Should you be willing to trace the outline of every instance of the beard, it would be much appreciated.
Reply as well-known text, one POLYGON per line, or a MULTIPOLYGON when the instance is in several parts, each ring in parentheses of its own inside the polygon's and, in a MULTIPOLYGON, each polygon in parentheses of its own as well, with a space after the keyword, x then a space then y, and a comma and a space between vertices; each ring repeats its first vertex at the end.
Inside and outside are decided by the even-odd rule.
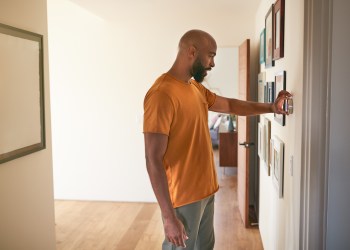
POLYGON ((197 58, 193 64, 191 71, 191 73, 195 80, 200 83, 203 82, 204 79, 206 75, 206 69, 202 64, 198 56, 197 58))

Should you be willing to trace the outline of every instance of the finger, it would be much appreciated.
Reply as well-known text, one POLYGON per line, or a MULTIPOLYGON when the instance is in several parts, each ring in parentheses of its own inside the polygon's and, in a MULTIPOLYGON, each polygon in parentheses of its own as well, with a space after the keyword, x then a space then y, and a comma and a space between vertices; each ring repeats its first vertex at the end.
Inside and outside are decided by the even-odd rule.
POLYGON ((168 242, 169 242, 174 245, 176 245, 175 240, 171 237, 169 237, 167 238, 168 242))
POLYGON ((184 248, 186 247, 185 242, 185 241, 182 235, 179 237, 178 243, 179 241, 179 245, 177 246, 180 246, 184 248))
POLYGON ((175 239, 177 238, 173 238, 171 241, 171 243, 177 247, 180 246, 179 242, 175 239))
POLYGON ((187 233, 183 225, 182 228, 182 236, 187 239, 188 239, 187 233))
POLYGON ((288 100, 293 98, 293 95, 289 93, 286 93, 283 97, 288 100))
POLYGON ((170 242, 177 247, 183 246, 182 239, 182 237, 178 236, 173 236, 175 237, 171 237, 169 242, 170 242))
POLYGON ((183 247, 182 243, 180 242, 182 241, 177 238, 179 237, 176 237, 172 238, 170 242, 177 247, 183 247))
POLYGON ((278 114, 288 115, 288 112, 284 111, 282 111, 278 114))
POLYGON ((278 114, 289 115, 289 113, 286 109, 285 111, 283 107, 282 106, 279 110, 278 108, 276 113, 278 114))
POLYGON ((288 100, 289 99, 293 97, 288 93, 289 94, 285 93, 287 94, 281 93, 280 93, 277 98, 278 99, 284 100, 288 100))
POLYGON ((185 244, 186 240, 190 239, 189 238, 184 228, 183 227, 182 237, 184 242, 184 246, 186 249, 186 242, 185 244))
POLYGON ((182 236, 177 242, 176 246, 179 247, 185 248, 186 246, 184 240, 183 241, 182 236))
POLYGON ((292 96, 292 94, 285 90, 281 90, 278 94, 277 97, 291 98, 292 96))
POLYGON ((277 111, 282 112, 280 111, 284 111, 284 104, 285 100, 283 99, 279 99, 279 101, 278 99, 276 103, 277 111))
POLYGON ((282 108, 284 107, 278 106, 276 109, 275 113, 278 114, 284 114, 286 111, 282 108))
POLYGON ((183 238, 186 240, 190 239, 189 238, 184 228, 183 229, 183 238))

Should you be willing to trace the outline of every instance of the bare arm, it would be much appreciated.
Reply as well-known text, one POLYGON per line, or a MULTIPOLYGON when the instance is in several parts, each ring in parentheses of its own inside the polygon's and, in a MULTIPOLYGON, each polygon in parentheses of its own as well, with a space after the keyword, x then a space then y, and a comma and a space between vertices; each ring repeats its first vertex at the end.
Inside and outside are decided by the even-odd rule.
POLYGON ((266 113, 289 114, 283 110, 283 105, 284 101, 291 97, 290 93, 286 91, 281 91, 278 95, 274 103, 260 103, 256 102, 244 101, 236 99, 232 99, 219 96, 217 96, 215 102, 210 108, 211 111, 236 114, 241 116, 258 115, 266 113))
POLYGON ((150 178, 151 184, 160 207, 164 221, 164 228, 166 236, 169 242, 170 242, 177 246, 185 247, 185 240, 188 239, 183 224, 178 220, 176 216, 171 202, 166 174, 163 165, 163 158, 167 148, 168 140, 168 136, 163 134, 151 133, 144 133, 145 146, 145 150, 147 170, 150 178))

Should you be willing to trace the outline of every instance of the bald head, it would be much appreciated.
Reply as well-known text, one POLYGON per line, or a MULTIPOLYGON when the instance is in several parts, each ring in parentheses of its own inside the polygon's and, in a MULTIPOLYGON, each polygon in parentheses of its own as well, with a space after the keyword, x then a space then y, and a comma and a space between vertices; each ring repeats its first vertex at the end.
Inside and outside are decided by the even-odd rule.
POLYGON ((181 37, 179 44, 179 49, 180 51, 185 50, 192 46, 196 47, 195 48, 200 50, 210 45, 215 45, 216 48, 216 43, 213 37, 208 33, 201 30, 191 30, 187 32, 181 37))
POLYGON ((217 47, 216 43, 214 39, 211 35, 206 32, 199 30, 190 30, 183 35, 180 40, 179 45, 179 50, 175 61, 172 67, 168 72, 179 79, 183 80, 184 82, 188 82, 189 79, 193 77, 197 82, 202 82, 208 71, 209 71, 215 66, 214 59, 216 53, 217 47))

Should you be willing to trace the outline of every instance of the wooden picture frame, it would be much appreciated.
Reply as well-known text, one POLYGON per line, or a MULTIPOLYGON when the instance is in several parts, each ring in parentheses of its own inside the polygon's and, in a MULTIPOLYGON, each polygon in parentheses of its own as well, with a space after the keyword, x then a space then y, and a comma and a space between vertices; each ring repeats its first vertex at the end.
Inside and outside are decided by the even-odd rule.
MULTIPOLYGON (((275 95, 277 96, 280 91, 282 90, 286 90, 286 71, 280 71, 282 72, 278 72, 275 76, 275 95)), ((275 119, 280 125, 285 126, 286 122, 286 115, 278 114, 274 114, 274 117, 275 119)), ((287 103, 286 102, 283 105, 285 111, 287 103)))
POLYGON ((271 170, 271 164, 270 149, 271 131, 271 121, 267 118, 265 118, 264 125, 264 150, 265 157, 264 155, 266 169, 268 174, 268 176, 270 176, 271 170))
POLYGON ((262 72, 258 74, 258 102, 263 103, 265 102, 265 88, 264 90, 266 83, 266 76, 265 72, 262 72))
POLYGON ((260 56, 259 58, 260 64, 264 64, 265 62, 266 54, 265 37, 265 28, 264 28, 260 35, 260 56))
POLYGON ((1 68, 0 81, 0 164, 29 154, 46 148, 45 132, 44 101, 44 80, 43 57, 43 36, 38 34, 12 27, 4 24, 0 24, 0 68, 1 68))
POLYGON ((269 68, 274 66, 273 53, 274 46, 273 41, 273 26, 274 22, 273 7, 275 5, 272 5, 265 17, 265 49, 266 53, 265 62, 265 68, 269 68))
POLYGON ((273 8, 273 60, 277 60, 284 57, 284 29, 285 9, 285 0, 277 0, 273 8))
POLYGON ((279 199, 283 197, 284 173, 284 142, 276 136, 271 137, 271 146, 272 152, 271 152, 272 178, 274 185, 276 188, 278 195, 279 199))

